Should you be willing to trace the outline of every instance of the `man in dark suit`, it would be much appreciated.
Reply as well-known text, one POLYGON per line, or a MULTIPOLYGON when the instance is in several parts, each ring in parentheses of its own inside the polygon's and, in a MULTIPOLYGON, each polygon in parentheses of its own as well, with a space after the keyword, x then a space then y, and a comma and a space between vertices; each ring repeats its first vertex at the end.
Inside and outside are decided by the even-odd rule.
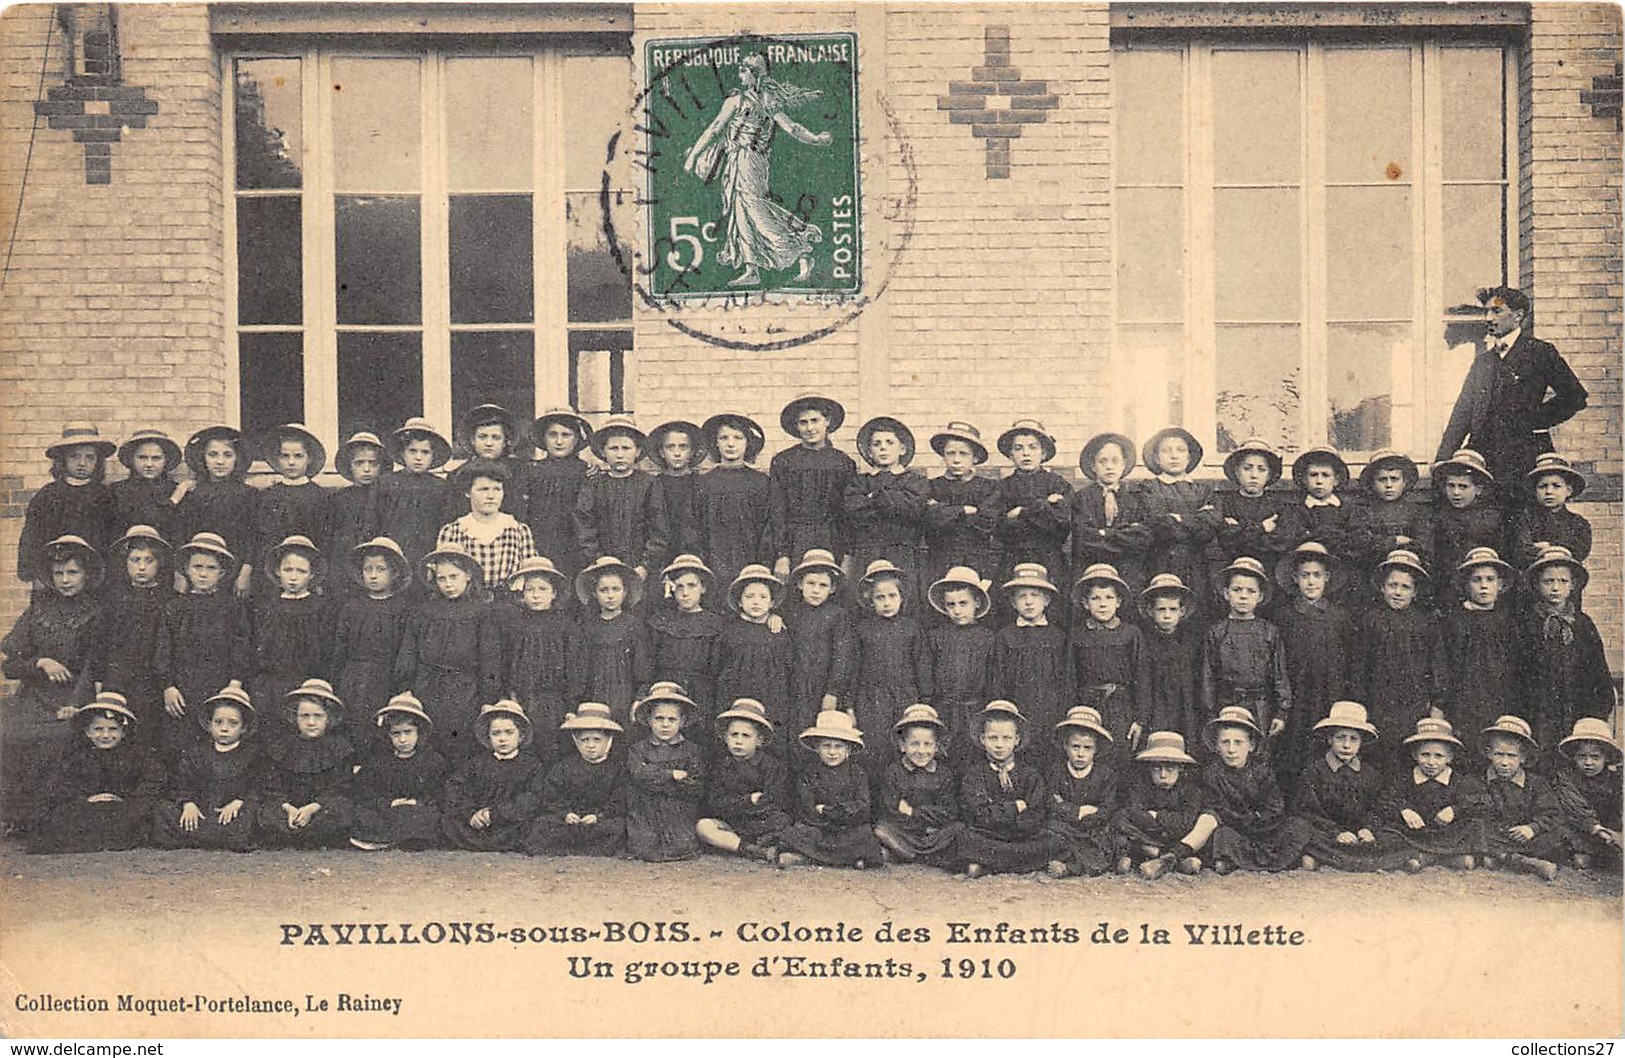
POLYGON ((1553 345, 1533 337, 1529 297, 1515 288, 1495 287, 1478 291, 1478 301, 1484 306, 1489 327, 1485 345, 1474 358, 1443 435, 1436 460, 1447 461, 1458 448, 1470 447, 1482 454, 1504 497, 1514 503, 1526 475, 1540 453, 1553 450, 1549 429, 1566 421, 1587 405, 1588 392, 1553 345))

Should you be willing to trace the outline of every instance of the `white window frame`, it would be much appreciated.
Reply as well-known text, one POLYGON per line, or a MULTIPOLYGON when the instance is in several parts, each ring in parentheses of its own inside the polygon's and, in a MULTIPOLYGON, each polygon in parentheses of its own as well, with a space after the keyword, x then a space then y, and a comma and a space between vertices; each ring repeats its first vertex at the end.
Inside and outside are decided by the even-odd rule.
MULTIPOLYGON (((1198 37, 1180 43, 1130 42, 1129 49, 1180 54, 1183 77, 1184 129, 1183 184, 1117 181, 1114 162, 1113 189, 1182 187, 1185 240, 1183 320, 1184 352, 1177 416, 1205 444, 1207 465, 1222 465, 1225 454, 1217 450, 1217 323, 1215 319, 1214 200, 1211 57, 1215 51, 1296 50, 1299 62, 1300 108, 1305 121, 1301 138, 1299 206, 1305 222, 1300 247, 1300 363, 1302 367, 1298 433, 1305 447, 1328 443, 1327 324, 1344 321, 1328 318, 1326 302, 1326 181, 1322 145, 1325 137, 1322 65, 1329 50, 1371 47, 1410 49, 1412 88, 1411 156, 1406 168, 1412 189, 1412 371, 1393 379, 1390 446, 1429 461, 1461 379, 1431 366, 1440 359, 1429 350, 1448 319, 1443 288, 1443 186, 1499 183, 1503 188, 1506 223, 1500 267, 1508 285, 1520 286, 1519 261, 1517 51, 1510 43, 1468 40, 1455 45, 1435 39, 1395 39, 1373 44, 1335 38, 1257 42, 1198 37), (1440 52, 1453 46, 1501 49, 1503 69, 1504 162, 1500 180, 1444 180, 1442 158, 1443 115, 1440 52)), ((1113 279, 1113 335, 1122 326, 1178 326, 1171 321, 1118 317, 1113 279)), ((1113 217, 1113 276, 1117 276, 1117 225, 1113 217)), ((1362 461, 1369 451, 1344 451, 1352 461, 1362 461)), ((1497 281, 1486 268, 1485 285, 1497 281)), ((1333 186, 1361 186, 1338 180, 1333 186)))

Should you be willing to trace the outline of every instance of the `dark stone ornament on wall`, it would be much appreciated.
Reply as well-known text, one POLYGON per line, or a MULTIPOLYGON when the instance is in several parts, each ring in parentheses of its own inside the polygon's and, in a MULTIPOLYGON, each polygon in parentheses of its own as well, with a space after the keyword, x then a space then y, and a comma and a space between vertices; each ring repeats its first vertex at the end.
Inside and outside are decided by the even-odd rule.
POLYGON ((1023 125, 1045 123, 1048 113, 1058 107, 1059 96, 1048 93, 1046 81, 1022 79, 1020 70, 1010 64, 1010 34, 1008 26, 987 26, 984 31, 984 65, 972 68, 970 81, 950 81, 947 94, 938 97, 938 109, 948 112, 951 124, 970 124, 973 136, 985 143, 986 179, 1007 179, 1010 175, 1011 141, 1021 136, 1023 125))
POLYGON ((1616 63, 1613 75, 1593 77, 1592 89, 1580 91, 1581 102, 1590 107, 1594 117, 1613 117, 1617 129, 1622 127, 1622 103, 1625 99, 1625 77, 1621 76, 1625 68, 1625 64, 1616 63))
POLYGON ((74 140, 83 145, 85 153, 85 179, 87 184, 111 184, 111 145, 120 142, 124 128, 145 128, 148 117, 159 113, 158 101, 148 99, 145 88, 124 84, 119 49, 116 5, 62 5, 56 6, 56 19, 64 38, 66 59, 63 83, 47 89, 45 99, 35 102, 36 116, 45 117, 52 130, 72 130, 74 140))

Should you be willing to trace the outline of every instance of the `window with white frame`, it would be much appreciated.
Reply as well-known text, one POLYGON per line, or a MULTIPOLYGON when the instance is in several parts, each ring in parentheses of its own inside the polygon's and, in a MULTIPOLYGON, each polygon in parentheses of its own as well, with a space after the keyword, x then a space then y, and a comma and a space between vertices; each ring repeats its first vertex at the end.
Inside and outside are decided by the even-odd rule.
MULTIPOLYGON (((302 420, 328 439, 360 427, 386 432, 419 413, 447 428, 464 410, 487 401, 504 405, 523 422, 547 406, 568 404, 584 412, 630 411, 626 369, 632 346, 632 284, 611 255, 603 221, 606 145, 631 108, 632 74, 629 53, 577 52, 555 47, 483 51, 466 44, 399 52, 323 44, 292 52, 230 55, 228 249, 234 251, 232 355, 241 427, 251 433, 283 421, 302 420)), ((631 174, 612 171, 606 191, 619 223, 631 223, 631 174)))
POLYGON ((1515 70, 1513 56, 1501 45, 1419 39, 1373 42, 1114 42, 1116 347, 1120 377, 1167 379, 1166 388, 1129 384, 1112 400, 1127 425, 1144 434, 1169 421, 1182 423, 1206 441, 1215 462, 1247 437, 1262 437, 1287 451, 1327 442, 1355 456, 1389 446, 1430 458, 1471 353, 1460 324, 1478 289, 1516 277, 1515 70))

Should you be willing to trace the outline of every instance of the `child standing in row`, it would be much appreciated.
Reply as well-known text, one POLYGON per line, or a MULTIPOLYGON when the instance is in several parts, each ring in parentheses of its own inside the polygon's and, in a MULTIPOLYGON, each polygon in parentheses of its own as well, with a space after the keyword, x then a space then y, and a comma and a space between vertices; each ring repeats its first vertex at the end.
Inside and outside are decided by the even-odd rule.
POLYGON ((582 561, 589 564, 606 557, 617 559, 635 571, 639 579, 646 579, 650 571, 662 568, 667 547, 669 530, 663 492, 653 477, 637 471, 636 464, 647 450, 647 439, 628 416, 613 417, 591 436, 590 448, 606 465, 606 471, 588 477, 580 489, 575 512, 576 536, 582 561))
POLYGON ((1393 550, 1408 550, 1428 562, 1433 552, 1431 520, 1428 509, 1410 495, 1419 478, 1418 468, 1410 457, 1396 451, 1386 449, 1373 453, 1360 477, 1364 498, 1351 517, 1357 551, 1351 557, 1358 561, 1360 568, 1372 569, 1393 550))
POLYGON ((1526 566, 1536 561, 1542 551, 1550 547, 1567 548, 1575 559, 1583 563, 1589 557, 1592 546, 1592 527, 1585 517, 1569 509, 1568 504, 1585 490, 1585 477, 1576 471, 1567 459, 1555 453, 1545 453, 1538 458, 1534 467, 1526 476, 1526 484, 1534 501, 1521 507, 1514 532, 1514 557, 1519 564, 1526 566))
POLYGON ((481 569, 473 557, 458 546, 446 544, 427 554, 420 567, 428 595, 414 610, 404 635, 397 676, 418 695, 432 718, 439 747, 451 759, 469 753, 468 743, 480 710, 480 689, 484 643, 488 630, 489 605, 480 586, 481 569))
MULTIPOLYGON (((1443 496, 1443 503, 1436 503, 1433 525, 1434 567, 1440 570, 1456 570, 1471 549, 1482 547, 1501 549, 1504 545, 1502 510, 1491 499, 1495 483, 1480 454, 1469 448, 1454 453, 1451 459, 1435 464, 1431 471, 1436 488, 1443 496)), ((1451 585, 1441 592, 1440 605, 1447 605, 1459 601, 1451 585)))
POLYGON ((17 578, 33 586, 37 594, 49 590, 52 572, 46 563, 47 545, 62 536, 77 536, 99 553, 115 535, 116 507, 113 494, 104 483, 106 461, 116 450, 114 443, 102 439, 95 425, 87 423, 68 423, 62 430, 61 440, 45 449, 51 464, 51 481, 36 491, 27 506, 18 547, 17 578))
POLYGON ((133 525, 112 545, 108 557, 121 584, 105 593, 96 640, 104 647, 91 662, 91 679, 100 689, 120 692, 140 722, 132 733, 147 747, 152 746, 162 704, 162 691, 156 667, 157 647, 163 620, 165 598, 171 595, 170 546, 151 526, 133 525))
POLYGON ((411 566, 400 546, 388 537, 376 537, 358 544, 342 557, 347 559, 348 576, 355 590, 337 606, 332 627, 329 664, 337 693, 355 712, 373 717, 390 702, 394 688, 402 684, 396 668, 413 614, 412 597, 403 590, 411 581, 411 566))
POLYGON ((1261 561, 1245 555, 1221 570, 1228 610, 1226 618, 1214 623, 1206 634, 1200 671, 1201 700, 1209 724, 1225 707, 1242 707, 1257 719, 1260 751, 1267 757, 1270 752, 1264 740, 1279 737, 1293 708, 1292 688, 1287 672, 1285 644, 1278 628, 1256 613, 1269 599, 1270 582, 1261 561))
POLYGON ((1263 440, 1255 438, 1247 440, 1227 455, 1223 465, 1223 473, 1238 488, 1219 494, 1219 522, 1216 532, 1221 567, 1243 554, 1266 562, 1285 548, 1288 532, 1282 525, 1287 507, 1280 496, 1267 491, 1283 474, 1282 458, 1263 440))
MULTIPOLYGON (((1152 543, 1146 566, 1150 574, 1172 572, 1188 585, 1199 585, 1205 582, 1205 550, 1215 537, 1220 519, 1212 486, 1190 479, 1191 472, 1202 463, 1203 449, 1192 433, 1179 427, 1167 427, 1153 434, 1142 448, 1143 463, 1155 477, 1144 485, 1145 518, 1152 533, 1152 543)), ((1204 607, 1200 598, 1196 602, 1199 611, 1204 607)))
POLYGON ((1111 565, 1135 591, 1146 581, 1145 559, 1152 537, 1142 496, 1138 490, 1123 486, 1123 479, 1135 467, 1134 443, 1121 434, 1103 433, 1084 444, 1078 465, 1090 482, 1079 489, 1073 499, 1072 521, 1072 568, 1079 571, 1098 564, 1111 565))
POLYGON ((530 459, 521 457, 520 447, 529 447, 511 412, 498 405, 487 403, 471 408, 456 424, 453 440, 458 450, 466 455, 465 461, 448 475, 448 505, 442 520, 449 521, 466 512, 461 509, 463 497, 468 496, 474 474, 495 470, 498 478, 509 486, 503 493, 500 511, 517 519, 525 515, 527 508, 524 471, 530 459))
POLYGON ((1355 621, 1344 607, 1332 599, 1338 595, 1345 597, 1350 593, 1340 591, 1344 568, 1320 541, 1309 541, 1299 545, 1276 565, 1275 579, 1290 601, 1274 610, 1282 636, 1294 706, 1275 748, 1275 764, 1283 783, 1293 784, 1312 757, 1315 729, 1310 726, 1311 719, 1324 715, 1334 702, 1349 699, 1356 674, 1352 670, 1357 637, 1355 621))
POLYGON ((920 591, 916 557, 921 536, 921 526, 929 498, 929 486, 923 477, 908 473, 907 468, 915 453, 915 440, 911 431, 896 419, 882 415, 866 422, 858 432, 858 450, 873 471, 849 480, 843 495, 843 514, 850 536, 854 568, 868 570, 877 562, 884 562, 899 570, 903 613, 911 617, 918 615, 920 591))
POLYGON ((791 584, 799 597, 789 619, 790 670, 789 721, 794 728, 812 726, 818 712, 848 707, 853 666, 857 653, 855 624, 848 610, 837 602, 837 593, 844 577, 832 551, 816 549, 806 552, 791 573, 791 584))
POLYGON ((715 700, 730 702, 744 697, 764 703, 770 717, 781 723, 786 719, 780 712, 789 700, 793 648, 790 636, 782 631, 774 632, 771 622, 783 594, 783 583, 764 566, 754 565, 743 568, 730 586, 728 602, 736 617, 725 622, 719 642, 715 700))
POLYGON ((1441 711, 1448 694, 1447 671, 1439 625, 1417 603, 1431 579, 1414 552, 1394 551, 1378 566, 1376 582, 1382 605, 1367 610, 1360 619, 1354 672, 1364 678, 1359 699, 1366 703, 1383 740, 1391 747, 1389 766, 1401 766, 1411 743, 1404 741, 1420 719, 1441 711))
POLYGON ((929 439, 931 447, 944 462, 944 474, 929 481, 929 495, 924 514, 924 528, 928 551, 928 573, 931 580, 941 579, 951 568, 962 567, 991 572, 1000 569, 993 537, 995 521, 993 507, 998 481, 977 475, 976 468, 986 463, 990 454, 977 429, 969 423, 952 422, 929 439))
POLYGON ((1589 578, 1586 569, 1564 548, 1550 548, 1526 570, 1525 581, 1534 602, 1522 619, 1520 638, 1530 652, 1522 671, 1523 699, 1533 709, 1536 739, 1551 745, 1581 717, 1607 718, 1614 708, 1616 698, 1596 624, 1579 608, 1579 597, 1589 578))
MULTIPOLYGON (((350 486, 332 491, 329 498, 327 520, 329 534, 323 544, 323 553, 342 563, 354 547, 379 535, 382 527, 380 481, 389 459, 384 444, 377 435, 369 431, 354 432, 335 453, 335 469, 350 482, 350 486)), ((347 577, 336 577, 323 586, 324 593, 340 599, 357 593, 357 585, 347 577)))
POLYGON ((315 481, 326 464, 326 450, 314 433, 301 423, 287 423, 270 430, 261 441, 259 455, 276 473, 276 478, 259 492, 254 518, 256 544, 252 556, 253 568, 268 570, 270 578, 257 586, 256 595, 271 595, 276 582, 276 568, 272 553, 288 537, 299 536, 311 541, 325 540, 329 537, 327 490, 315 481))
POLYGON ((652 569, 662 568, 678 555, 698 552, 701 548, 697 501, 699 476, 697 468, 707 454, 700 427, 686 420, 675 420, 658 425, 650 432, 646 451, 658 470, 654 480, 661 494, 667 525, 666 550, 652 569))
POLYGON ((309 538, 291 535, 266 552, 268 578, 274 584, 274 593, 251 596, 247 607, 248 632, 252 661, 248 686, 250 693, 263 701, 278 702, 310 674, 326 672, 330 643, 326 601, 317 593, 326 573, 326 560, 309 538))
POLYGON ((579 664, 576 625, 563 610, 563 601, 571 588, 561 572, 546 557, 534 557, 523 562, 509 580, 508 588, 518 605, 493 608, 493 621, 482 647, 485 663, 482 678, 482 698, 517 701, 547 734, 532 747, 545 767, 558 758, 561 748, 557 733, 572 700, 569 678, 571 666, 579 664))
POLYGON ((1072 669, 1078 698, 1099 711, 1113 737, 1131 750, 1136 748, 1146 727, 1149 711, 1146 694, 1150 684, 1145 666, 1144 633, 1139 626, 1124 619, 1118 611, 1131 590, 1112 565, 1100 564, 1086 568, 1074 588, 1075 621, 1071 637, 1072 669))
POLYGON ((222 688, 250 669, 251 651, 245 607, 230 591, 238 564, 220 536, 203 531, 176 550, 187 590, 166 600, 158 641, 155 667, 162 690, 164 713, 158 740, 166 761, 173 764, 185 749, 198 741, 201 718, 188 712, 200 708, 222 688))
POLYGON ((135 525, 147 525, 168 539, 177 538, 181 529, 179 503, 185 493, 170 476, 182 461, 182 450, 166 433, 156 429, 138 429, 118 448, 117 457, 129 472, 128 477, 110 486, 116 515, 112 531, 120 534, 135 525))
POLYGON ((1007 604, 1015 615, 1015 621, 998 631, 994 642, 992 691, 1013 702, 1045 730, 1053 727, 1070 703, 1073 683, 1065 630, 1050 621, 1046 611, 1059 593, 1042 565, 1024 563, 1017 566, 1012 577, 1001 587, 1007 604))
POLYGON ((1057 456, 1056 441, 1037 420, 1022 419, 998 437, 997 448, 1012 464, 1012 473, 1000 481, 992 502, 996 538, 1002 543, 1003 576, 1013 577, 1019 564, 1043 566, 1046 580, 1051 575, 1064 581, 1066 574, 1064 547, 1070 528, 1072 489, 1066 480, 1043 466, 1057 456))
POLYGON ((971 730, 971 718, 992 695, 992 679, 996 634, 981 622, 991 609, 990 581, 981 579, 975 569, 957 565, 928 587, 927 595, 931 608, 948 620, 929 629, 927 636, 932 665, 932 700, 938 713, 945 716, 942 747, 945 757, 957 765, 981 752, 971 730))
POLYGON ((715 684, 721 640, 725 624, 722 614, 705 608, 706 599, 715 597, 715 580, 712 572, 696 554, 679 554, 661 573, 668 604, 653 607, 649 623, 652 649, 652 668, 656 677, 680 684, 686 689, 698 708, 695 724, 708 725, 717 710, 715 684))
MULTIPOLYGON (((425 418, 412 417, 392 433, 389 457, 401 469, 385 476, 379 485, 378 514, 379 534, 394 541, 405 556, 408 570, 414 569, 435 546, 439 531, 453 505, 451 486, 436 473, 450 459, 451 445, 425 418)), ((404 577, 399 587, 404 591, 410 584, 404 577)))
POLYGON ((1176 732, 1194 739, 1199 736, 1203 714, 1198 693, 1198 675, 1204 638, 1192 630, 1187 620, 1195 593, 1174 574, 1165 573, 1154 576, 1139 597, 1140 614, 1150 626, 1143 638, 1144 664, 1147 675, 1147 729, 1153 731, 1176 732))
MULTIPOLYGON (((592 430, 586 420, 569 409, 557 408, 546 412, 535 420, 531 432, 532 445, 543 452, 543 459, 527 463, 524 484, 526 495, 525 522, 530 529, 537 554, 551 558, 561 573, 570 583, 586 562, 580 556, 580 546, 575 527, 575 515, 581 490, 591 472, 580 451, 589 444, 592 430)), ((563 606, 569 610, 569 599, 563 606)))
POLYGON ((573 667, 571 700, 608 703, 617 720, 630 720, 630 711, 640 689, 652 680, 652 650, 647 623, 636 613, 643 594, 643 579, 631 566, 611 556, 603 556, 581 570, 576 576, 575 592, 583 611, 576 638, 579 663, 573 667))
POLYGON ((696 527, 699 537, 696 547, 719 583, 730 583, 746 565, 770 564, 773 558, 772 523, 772 485, 767 475, 752 465, 766 444, 762 426, 746 416, 724 413, 709 417, 701 427, 701 442, 717 461, 709 472, 699 477, 696 492, 696 527))
MULTIPOLYGON (((850 708, 860 729, 887 730, 907 706, 931 698, 931 665, 927 638, 917 619, 902 613, 907 578, 904 572, 885 559, 877 559, 868 565, 860 584, 860 595, 868 613, 858 622, 856 639, 857 655, 850 708)), ((875 777, 885 765, 884 755, 877 752, 864 755, 865 768, 875 777)))
MULTIPOLYGON (((201 534, 213 534, 230 553, 241 558, 240 566, 234 562, 233 578, 224 585, 229 595, 246 596, 252 583, 253 562, 258 536, 257 521, 258 491, 248 486, 245 480, 252 459, 240 431, 218 424, 194 433, 184 448, 184 458, 193 476, 179 487, 181 532, 178 540, 190 540, 201 534)), ((176 590, 187 591, 185 585, 177 578, 176 590)))
POLYGON ((1511 605, 1504 602, 1503 588, 1512 583, 1513 571, 1492 548, 1474 548, 1455 571, 1456 593, 1462 602, 1444 614, 1442 624, 1442 646, 1447 669, 1448 717, 1464 730, 1482 730, 1497 717, 1518 710, 1519 674, 1525 669, 1524 646, 1511 605))
POLYGON ((837 401, 810 393, 798 397, 784 407, 779 418, 782 430, 799 441, 798 446, 776 453, 770 464, 772 519, 775 559, 774 572, 781 580, 788 575, 793 558, 814 549, 827 551, 839 557, 847 554, 847 543, 841 516, 843 496, 847 485, 858 473, 852 458, 832 445, 829 438, 844 424, 845 410, 837 401))

